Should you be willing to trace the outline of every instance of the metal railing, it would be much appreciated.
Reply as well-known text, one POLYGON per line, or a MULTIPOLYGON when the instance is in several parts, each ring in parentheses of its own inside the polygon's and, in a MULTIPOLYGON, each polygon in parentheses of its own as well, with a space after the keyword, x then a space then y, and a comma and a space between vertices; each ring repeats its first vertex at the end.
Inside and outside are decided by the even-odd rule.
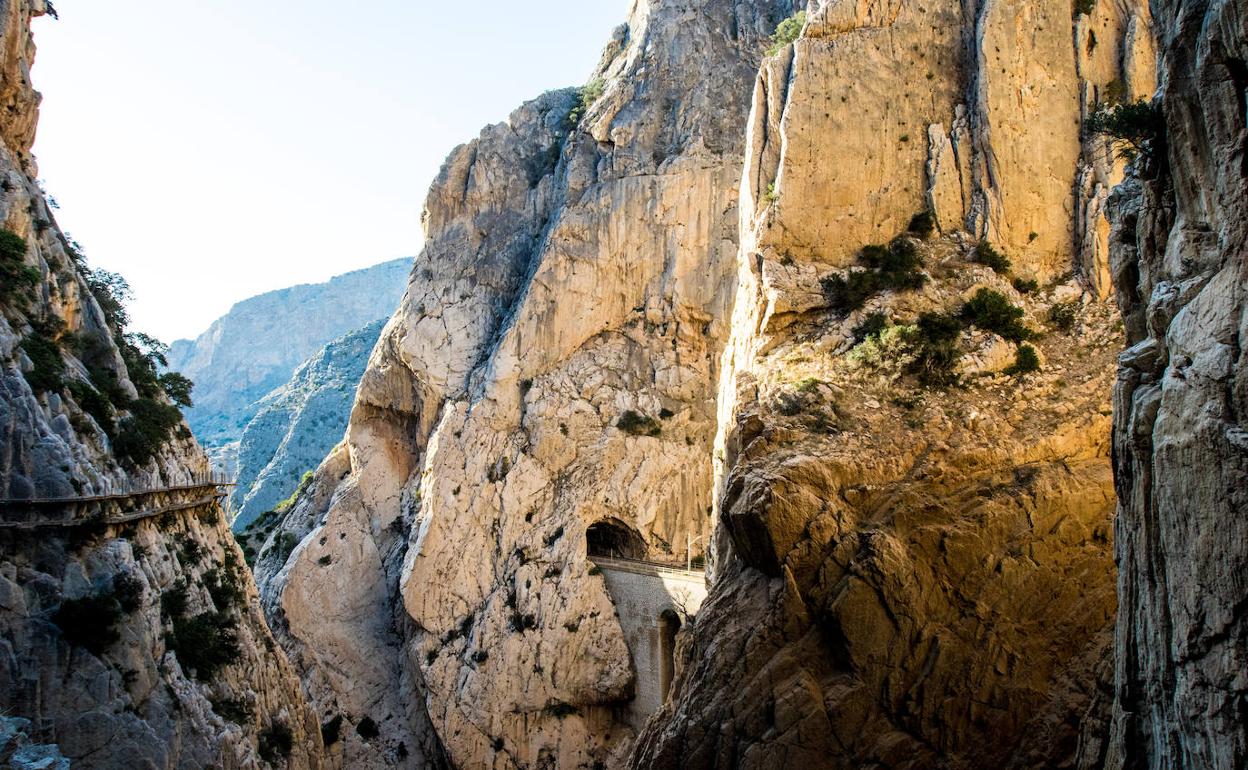
POLYGON ((228 496, 227 488, 234 486, 225 476, 207 473, 194 475, 188 483, 157 488, 143 488, 64 498, 0 499, 0 529, 29 530, 43 528, 125 524, 167 514, 215 505, 228 496))

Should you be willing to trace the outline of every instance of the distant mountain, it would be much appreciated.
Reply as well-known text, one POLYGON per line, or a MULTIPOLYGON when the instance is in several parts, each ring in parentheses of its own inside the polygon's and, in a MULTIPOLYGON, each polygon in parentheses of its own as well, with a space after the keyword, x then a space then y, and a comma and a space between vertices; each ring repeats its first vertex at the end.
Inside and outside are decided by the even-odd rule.
POLYGON ((181 372, 195 381, 194 408, 186 411, 187 420, 196 437, 213 456, 232 454, 212 452, 236 441, 259 409, 258 401, 289 380, 295 368, 331 341, 394 313, 405 290, 412 259, 402 258, 338 276, 325 283, 296 286, 260 295, 240 302, 196 339, 173 342, 168 358, 170 368, 181 372))
POLYGON ((236 530, 243 528, 297 490, 302 475, 313 470, 343 437, 357 387, 385 322, 378 320, 327 345, 297 369, 290 381, 261 399, 257 413, 243 431, 237 457, 237 485, 232 502, 238 513, 234 526, 236 530))

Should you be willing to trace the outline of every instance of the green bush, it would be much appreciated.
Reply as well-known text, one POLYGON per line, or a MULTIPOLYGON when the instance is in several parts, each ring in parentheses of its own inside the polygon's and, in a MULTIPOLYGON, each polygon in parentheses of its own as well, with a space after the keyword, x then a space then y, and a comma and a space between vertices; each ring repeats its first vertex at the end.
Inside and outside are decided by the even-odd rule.
POLYGON ((1085 126, 1090 135, 1105 137, 1115 149, 1117 156, 1130 161, 1138 157, 1150 158, 1158 151, 1165 132, 1164 118, 1159 109, 1149 100, 1141 100, 1134 103, 1122 103, 1104 107, 1087 119, 1085 126))
POLYGON ((934 213, 929 210, 925 210, 915 215, 911 220, 908 227, 908 232, 920 238, 925 239, 929 237, 935 232, 936 226, 936 219, 934 213))
POLYGON ((16 298, 24 298, 26 293, 38 285, 41 278, 41 272, 36 268, 25 264, 28 247, 27 242, 19 236, 9 230, 0 230, 0 302, 8 302, 16 298))
POLYGON ((69 382, 68 388, 79 408, 89 415, 106 434, 112 435, 116 427, 114 407, 107 397, 89 384, 79 380, 69 382))
POLYGON ((1027 295, 1035 293, 1039 290, 1039 285, 1037 281, 1033 279, 1029 279, 1015 278, 1012 283, 1015 290, 1022 294, 1027 295))
POLYGON ((888 246, 870 245, 863 248, 859 255, 859 262, 868 269, 829 276, 822 281, 823 292, 831 309, 843 316, 862 308, 868 299, 883 291, 904 291, 921 289, 926 283, 926 276, 921 272, 922 260, 913 242, 904 237, 897 237, 888 246))
POLYGON ((562 719, 571 715, 578 714, 579 710, 575 705, 560 701, 550 702, 543 710, 547 715, 562 719))
POLYGON ((622 413, 616 425, 617 428, 633 436, 645 436, 656 437, 660 435, 662 430, 661 425, 654 419, 631 410, 622 413))
POLYGON ((60 630, 64 639, 71 644, 81 647, 98 656, 121 638, 116 627, 122 616, 122 609, 119 603, 111 594, 98 593, 90 596, 63 601, 52 617, 52 621, 60 630))
POLYGON ((112 595, 123 613, 132 613, 142 605, 142 600, 145 592, 142 581, 129 572, 123 572, 114 576, 112 583, 112 595))
POLYGON ((588 111, 605 93, 606 83, 602 78, 595 78, 579 89, 577 102, 570 113, 568 119, 569 125, 573 127, 577 126, 588 111))
POLYGON ((910 342, 914 357, 908 369, 924 384, 932 386, 947 386, 956 382, 956 367, 961 355, 958 344, 963 327, 957 318, 944 314, 929 312, 920 315, 914 327, 910 342))
POLYGON ((1006 375, 1016 376, 1020 376, 1040 370, 1041 366, 1038 354, 1036 350, 1033 346, 1026 344, 1022 344, 1017 350, 1015 362, 1005 370, 1006 375))
POLYGON ((21 343, 21 348, 33 363, 33 369, 24 375, 33 392, 39 393, 58 392, 64 385, 66 366, 59 346, 54 339, 44 331, 36 329, 30 332, 21 343))
POLYGON ((990 289, 980 288, 973 298, 964 305, 961 316, 964 321, 981 329, 995 333, 1009 341, 1017 343, 1032 338, 1032 334, 1022 322, 1024 310, 1012 304, 1004 295, 990 289))
POLYGON ((1074 13, 1076 16, 1080 14, 1089 15, 1095 10, 1096 0, 1075 0, 1074 7, 1074 13))
POLYGON ((972 255, 972 261, 986 266, 999 274, 1008 274, 1011 268, 1011 263, 1009 259, 999 252, 990 244, 986 241, 980 241, 972 255))
POLYGON ((293 738, 291 729, 283 724, 275 722, 258 735, 258 753, 263 760, 271 765, 277 765, 289 757, 293 748, 293 738))
POLYGON ((807 11, 800 11, 779 23, 771 38, 770 44, 766 52, 769 57, 777 54, 787 46, 791 44, 799 38, 807 20, 807 11))
POLYGON ((167 372, 159 375, 158 380, 161 388, 170 400, 179 407, 186 408, 193 408, 192 393, 194 385, 190 379, 177 372, 167 372))
POLYGON ((1074 327, 1078 319, 1078 313, 1079 305, 1077 301, 1057 302, 1050 309, 1048 315, 1049 323, 1055 328, 1063 332, 1070 332, 1074 327))
POLYGON ((124 462, 136 467, 146 465, 163 447, 182 420, 181 414, 176 407, 148 399, 138 399, 129 405, 130 414, 120 424, 113 445, 115 455, 124 462))
POLYGON ((188 587, 184 579, 178 581, 174 586, 162 592, 161 599, 161 605, 162 617, 167 621, 171 621, 184 615, 188 605, 188 587))
POLYGON ((200 681, 211 681, 222 668, 237 661, 240 651, 232 619, 218 612, 200 614, 190 618, 174 617, 172 634, 167 636, 167 644, 184 667, 191 669, 200 681))

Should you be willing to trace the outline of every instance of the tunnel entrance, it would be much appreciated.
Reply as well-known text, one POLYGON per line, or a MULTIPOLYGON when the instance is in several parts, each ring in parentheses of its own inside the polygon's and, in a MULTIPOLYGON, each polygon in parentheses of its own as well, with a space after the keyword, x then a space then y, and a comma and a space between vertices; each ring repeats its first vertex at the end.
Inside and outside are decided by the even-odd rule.
POLYGON ((661 701, 666 702, 669 696, 672 681, 674 677, 674 662, 676 637, 681 627, 681 621, 678 615, 672 610, 665 610, 660 616, 659 623, 660 683, 661 701))
POLYGON ((646 554, 645 540, 634 529, 618 519, 611 518, 602 520, 590 526, 587 531, 587 551, 589 556, 595 556, 639 560, 644 558, 646 554))

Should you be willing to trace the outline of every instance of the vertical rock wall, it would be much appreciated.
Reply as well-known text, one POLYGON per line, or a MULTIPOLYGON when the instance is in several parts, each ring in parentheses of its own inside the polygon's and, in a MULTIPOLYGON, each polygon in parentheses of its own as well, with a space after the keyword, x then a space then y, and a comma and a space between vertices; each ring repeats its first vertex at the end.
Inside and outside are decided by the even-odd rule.
POLYGON ((1115 534, 1121 604, 1115 648, 1116 680, 1112 730, 1103 765, 1108 768, 1237 768, 1248 762, 1248 722, 1245 717, 1248 628, 1244 614, 1248 555, 1248 435, 1244 430, 1248 399, 1244 338, 1248 333, 1248 261, 1245 257, 1246 103, 1248 91, 1248 7, 1237 1, 1180 3, 1164 0, 1152 3, 1161 54, 1159 106, 1164 117, 1164 143, 1154 142, 1158 158, 1139 164, 1139 179, 1120 189, 1109 202, 1116 215, 1112 243, 1114 285, 1126 324, 1129 349, 1121 356, 1115 398, 1115 449, 1119 510, 1115 534))

